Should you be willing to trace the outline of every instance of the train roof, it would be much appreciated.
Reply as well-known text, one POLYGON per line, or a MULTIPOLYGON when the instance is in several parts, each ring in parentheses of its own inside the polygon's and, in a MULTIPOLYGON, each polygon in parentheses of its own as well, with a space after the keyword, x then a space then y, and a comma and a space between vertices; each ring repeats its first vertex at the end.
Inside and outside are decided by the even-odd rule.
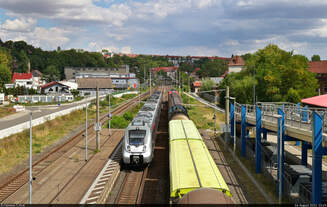
POLYGON ((169 122, 169 134, 170 140, 188 139, 202 140, 202 138, 193 121, 189 120, 173 120, 169 122))
POLYGON ((170 187, 171 197, 177 197, 180 195, 184 195, 191 191, 201 188, 212 188, 224 192, 226 195, 231 196, 229 189, 208 150, 194 124, 191 120, 174 120, 169 122, 170 150, 170 169, 171 183, 170 187))

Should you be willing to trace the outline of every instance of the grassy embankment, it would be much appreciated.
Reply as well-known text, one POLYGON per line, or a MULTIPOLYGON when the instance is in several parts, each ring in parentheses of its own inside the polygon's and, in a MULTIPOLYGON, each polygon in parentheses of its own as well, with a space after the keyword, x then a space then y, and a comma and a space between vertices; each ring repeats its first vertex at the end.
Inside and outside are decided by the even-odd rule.
MULTIPOLYGON (((181 97, 184 104, 186 104, 186 105, 190 119, 195 123, 198 129, 207 129, 214 130, 214 123, 213 119, 214 115, 214 109, 213 109, 209 107, 190 97, 190 98, 186 95, 183 94, 181 97), (190 100, 190 106, 187 106, 190 100)), ((220 128, 220 124, 224 123, 225 115, 222 113, 217 112, 216 115, 217 116, 216 123, 216 129, 219 130, 220 128)))
MULTIPOLYGON (((47 122, 41 125, 33 127, 33 153, 39 153, 47 147, 53 144, 60 139, 75 130, 85 122, 85 110, 77 110, 67 115, 59 117, 53 120, 47 122)), ((6 138, 0 140, 0 174, 10 171, 15 165, 19 164, 29 156, 29 129, 22 132, 12 135, 6 138)), ((130 94, 128 95, 124 95, 120 98, 111 98, 111 104, 112 108, 111 110, 124 101, 133 97, 137 95, 133 94, 130 94)), ((91 104, 88 111, 88 120, 91 121, 95 119, 96 114, 95 108, 95 104, 91 104)), ((108 101, 106 100, 100 102, 100 114, 104 114, 108 112, 108 101)))

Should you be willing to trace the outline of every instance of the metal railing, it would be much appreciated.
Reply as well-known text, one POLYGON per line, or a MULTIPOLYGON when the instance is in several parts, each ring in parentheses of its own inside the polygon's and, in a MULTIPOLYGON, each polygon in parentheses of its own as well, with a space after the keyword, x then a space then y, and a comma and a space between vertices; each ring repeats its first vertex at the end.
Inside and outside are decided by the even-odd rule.
MULTIPOLYGON (((310 132, 312 129, 312 114, 314 111, 318 113, 322 116, 323 122, 323 132, 327 134, 327 109, 325 108, 302 107, 298 105, 292 103, 282 102, 284 103, 260 102, 256 105, 244 104, 246 111, 246 121, 248 118, 255 119, 256 117, 256 107, 260 107, 262 114, 262 121, 268 121, 273 123, 277 123, 278 119, 278 109, 280 109, 284 112, 285 118, 285 126, 309 130, 310 132)), ((242 105, 238 103, 235 103, 235 113, 236 119, 241 119, 241 109, 242 105)))

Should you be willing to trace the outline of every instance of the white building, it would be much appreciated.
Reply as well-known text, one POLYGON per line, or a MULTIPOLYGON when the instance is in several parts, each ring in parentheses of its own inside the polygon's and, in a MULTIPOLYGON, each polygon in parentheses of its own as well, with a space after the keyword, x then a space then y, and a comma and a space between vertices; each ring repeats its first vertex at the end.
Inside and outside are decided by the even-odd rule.
POLYGON ((232 55, 231 60, 228 65, 228 73, 233 73, 231 72, 237 73, 239 72, 244 68, 245 64, 245 63, 242 57, 240 56, 236 56, 232 55))
POLYGON ((33 81, 33 77, 32 73, 17 73, 15 72, 12 79, 12 83, 14 84, 14 87, 22 86, 26 88, 31 89, 31 88, 36 90, 37 88, 37 84, 33 81))

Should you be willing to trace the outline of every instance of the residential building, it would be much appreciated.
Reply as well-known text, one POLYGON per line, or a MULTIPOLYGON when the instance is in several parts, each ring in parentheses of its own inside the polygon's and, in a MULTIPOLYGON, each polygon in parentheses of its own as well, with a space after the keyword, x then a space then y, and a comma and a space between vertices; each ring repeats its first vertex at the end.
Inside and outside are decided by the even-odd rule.
POLYGON ((233 73, 231 72, 237 73, 241 71, 245 66, 245 62, 241 56, 233 55, 232 55, 231 59, 228 65, 228 73, 233 73))
POLYGON ((309 64, 308 70, 311 72, 316 74, 316 79, 317 77, 320 86, 319 87, 319 94, 327 94, 327 60, 323 60, 321 61, 310 61, 309 64))
POLYGON ((69 90, 75 90, 73 89, 77 90, 78 88, 78 84, 76 82, 70 81, 60 81, 58 82, 69 87, 69 90))
POLYGON ((16 71, 13 75, 12 82, 14 85, 14 87, 22 86, 23 87, 31 89, 31 88, 36 90, 37 89, 37 85, 33 83, 33 77, 32 73, 16 73, 16 71))
POLYGON ((89 75, 101 77, 106 74, 119 73, 119 74, 124 73, 129 73, 129 66, 127 65, 122 65, 122 66, 118 68, 100 67, 65 67, 64 70, 65 76, 67 81, 68 80, 75 79, 77 74, 78 75, 84 77, 89 74, 89 75))
POLYGON ((192 85, 191 90, 196 93, 198 93, 199 90, 201 86, 202 82, 200 81, 196 81, 192 83, 192 85))
POLYGON ((99 94, 102 95, 109 94, 113 89, 113 84, 111 78, 79 78, 77 79, 78 89, 79 91, 81 96, 94 96, 96 95, 96 91, 97 85, 99 88, 99 94))
POLYGON ((41 86, 41 93, 44 94, 65 94, 69 93, 69 86, 67 86, 58 82, 54 81, 52 82, 51 82, 41 86))
POLYGON ((32 71, 33 81, 33 85, 35 85, 38 89, 42 84, 43 86, 46 82, 46 81, 42 79, 43 75, 39 70, 34 70, 32 71))

